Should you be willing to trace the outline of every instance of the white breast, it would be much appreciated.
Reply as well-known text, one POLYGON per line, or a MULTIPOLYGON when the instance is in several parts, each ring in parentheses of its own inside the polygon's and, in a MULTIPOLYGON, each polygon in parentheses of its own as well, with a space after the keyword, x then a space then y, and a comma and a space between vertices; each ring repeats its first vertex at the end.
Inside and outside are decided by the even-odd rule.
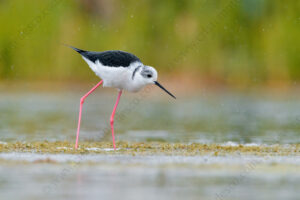
POLYGON ((101 64, 98 60, 94 63, 84 57, 82 58, 86 61, 89 66, 95 73, 98 76, 103 80, 103 87, 110 87, 127 90, 131 92, 136 92, 141 89, 132 79, 132 74, 134 69, 132 66, 126 67, 115 67, 105 66, 101 64))

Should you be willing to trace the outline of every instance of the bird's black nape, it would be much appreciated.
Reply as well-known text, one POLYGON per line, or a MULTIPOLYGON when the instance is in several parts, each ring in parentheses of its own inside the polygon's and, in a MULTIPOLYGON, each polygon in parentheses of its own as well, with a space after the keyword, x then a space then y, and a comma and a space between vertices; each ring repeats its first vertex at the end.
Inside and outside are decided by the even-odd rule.
POLYGON ((155 85, 157 85, 159 87, 171 96, 175 99, 177 98, 167 90, 160 84, 156 81, 154 81, 155 85))

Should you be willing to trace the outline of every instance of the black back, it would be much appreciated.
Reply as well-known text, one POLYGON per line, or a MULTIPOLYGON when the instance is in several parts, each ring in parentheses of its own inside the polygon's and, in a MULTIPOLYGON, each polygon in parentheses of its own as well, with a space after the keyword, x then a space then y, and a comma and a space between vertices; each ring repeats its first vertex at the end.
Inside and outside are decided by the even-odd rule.
POLYGON ((68 47, 70 47, 82 55, 82 56, 95 63, 98 59, 100 63, 105 66, 118 67, 127 67, 132 63, 137 61, 141 62, 139 58, 136 56, 130 53, 122 51, 117 50, 113 50, 101 52, 94 52, 82 50, 71 46, 68 47))

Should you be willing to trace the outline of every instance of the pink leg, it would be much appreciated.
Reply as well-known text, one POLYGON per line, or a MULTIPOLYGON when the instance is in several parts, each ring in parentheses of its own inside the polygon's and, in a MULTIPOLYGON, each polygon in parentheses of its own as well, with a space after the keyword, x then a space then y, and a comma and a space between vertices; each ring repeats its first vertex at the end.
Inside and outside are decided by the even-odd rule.
POLYGON ((79 116, 78 122, 77 133, 75 147, 77 150, 78 146, 79 135, 80 129, 81 117, 82 111, 82 107, 85 99, 98 87, 103 83, 103 80, 102 80, 87 93, 80 99, 80 103, 79 116))
POLYGON ((115 151, 116 149, 115 143, 114 132, 114 116, 119 102, 122 92, 122 90, 120 90, 118 96, 117 100, 112 113, 111 116, 110 121, 112 133, 113 145, 115 151))

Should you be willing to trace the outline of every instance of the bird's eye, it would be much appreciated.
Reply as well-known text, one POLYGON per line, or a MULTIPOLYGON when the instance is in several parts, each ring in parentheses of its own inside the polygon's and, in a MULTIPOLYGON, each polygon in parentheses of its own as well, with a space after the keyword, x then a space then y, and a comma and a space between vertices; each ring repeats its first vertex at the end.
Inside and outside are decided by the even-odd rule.
POLYGON ((148 74, 147 77, 150 78, 153 76, 150 74, 148 74))

